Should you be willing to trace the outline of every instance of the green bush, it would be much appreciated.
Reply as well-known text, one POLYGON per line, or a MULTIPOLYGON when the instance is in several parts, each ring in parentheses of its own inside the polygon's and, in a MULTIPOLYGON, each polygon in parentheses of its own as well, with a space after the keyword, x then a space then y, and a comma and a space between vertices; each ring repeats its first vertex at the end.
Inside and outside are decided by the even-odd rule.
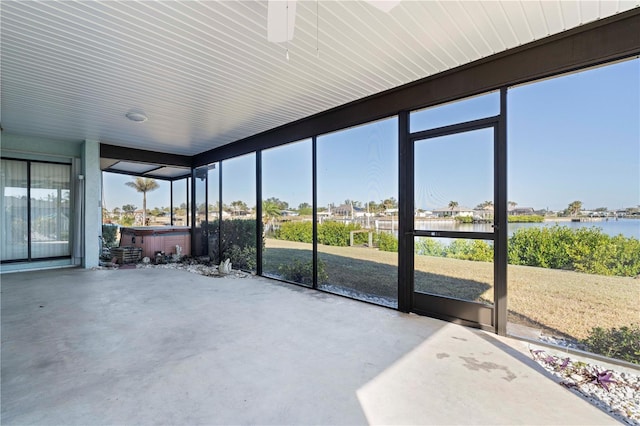
POLYGON ((381 232, 377 232, 375 235, 375 241, 380 251, 394 252, 398 252, 398 239, 393 235, 389 233, 381 232))
MULTIPOLYGON (((510 237, 508 247, 508 260, 510 264, 576 271, 591 274, 623 276, 640 276, 640 241, 632 237, 617 236, 613 237, 609 236, 596 227, 571 229, 565 226, 556 225, 552 227, 536 227, 519 229, 510 237)), ((415 242, 415 253, 421 255, 489 262, 493 261, 493 245, 483 240, 456 240, 448 246, 432 239, 424 238, 415 242)), ((362 229, 359 225, 336 222, 327 222, 318 225, 318 243, 335 246, 349 246, 349 231, 362 229)), ((289 222, 282 225, 276 236, 285 240, 312 243, 312 222, 289 222)), ((398 242, 396 237, 387 233, 375 233, 374 240, 381 251, 398 252, 398 242)), ((368 233, 354 233, 354 244, 365 244, 368 240, 368 233)))
POLYGON ((257 266, 256 255, 256 247, 248 247, 241 248, 236 245, 234 245, 223 253, 223 259, 229 258, 233 268, 239 270, 246 270, 255 271, 257 266))
POLYGON ((637 364, 640 364, 640 325, 632 325, 628 327, 624 326, 607 330, 600 327, 593 328, 587 338, 581 341, 589 351, 609 357, 618 359, 637 364))
POLYGON ((567 253, 571 262, 572 269, 581 272, 604 275, 611 275, 611 270, 617 260, 607 254, 616 248, 611 244, 609 236, 600 232, 597 228, 580 228, 574 231, 572 244, 566 246, 567 253))
POLYGON ((556 269, 572 269, 571 265, 571 261, 567 252, 567 246, 573 245, 573 235, 571 231, 568 227, 561 227, 556 225, 552 227, 534 228, 525 228, 517 230, 509 240, 508 249, 508 259, 510 264, 533 266, 556 269))
MULTIPOLYGON (((318 225, 318 243, 331 246, 349 246, 350 238, 350 231, 362 229, 359 224, 346 224, 338 222, 328 221, 318 225)), ((362 244, 366 242, 368 238, 366 234, 354 234, 354 244, 362 244)))
POLYGON ((417 241, 415 245, 415 253, 419 255, 438 257, 445 257, 465 260, 489 262, 493 261, 493 246, 485 241, 477 240, 470 240, 458 239, 447 245, 433 239, 428 238, 424 238, 417 241))
POLYGON ((446 257, 465 260, 488 262, 493 262, 493 246, 486 242, 481 240, 460 240, 455 240, 445 248, 445 253, 446 257))
POLYGON ((103 242, 104 246, 110 248, 116 246, 117 226, 110 225, 106 225, 102 224, 102 232, 103 242))
POLYGON ((309 243, 312 243, 313 239, 313 223, 308 221, 288 222, 282 223, 279 229, 275 234, 275 238, 290 241, 309 243))
POLYGON ((591 274, 625 276, 635 276, 640 274, 640 241, 632 237, 625 237, 621 235, 613 237, 603 233, 600 229, 595 227, 571 229, 565 226, 555 226, 551 227, 520 229, 510 238, 508 249, 509 264, 533 266, 546 268, 572 270, 591 274))
POLYGON ((125 215, 123 216, 122 216, 119 222, 122 226, 127 227, 129 227, 133 225, 135 221, 135 220, 134 216, 130 215, 125 215))
POLYGON ((633 238, 628 238, 621 235, 619 235, 611 238, 611 247, 615 248, 614 252, 609 255, 613 258, 618 260, 617 261, 612 269, 614 275, 631 277, 640 275, 640 240, 633 238))
MULTIPOLYGON (((278 265, 278 271, 285 280, 308 285, 313 285, 313 261, 302 262, 297 258, 293 263, 278 265)), ((322 261, 318 259, 318 282, 325 282, 328 280, 328 276, 326 272, 326 264, 322 261)))
MULTIPOLYGON (((318 242, 321 244, 339 246, 348 246, 350 239, 350 231, 361 230, 361 226, 357 224, 346 224, 338 222, 326 222, 322 224, 318 224, 318 242)), ((275 233, 274 237, 278 239, 297 242, 312 243, 312 235, 313 226, 312 222, 304 221, 306 222, 287 222, 282 224, 279 230, 275 233)), ((393 235, 385 233, 376 233, 374 236, 374 242, 384 251, 393 251, 397 252, 397 240, 393 235)), ((368 244, 368 234, 364 232, 354 234, 354 245, 359 245, 368 244)))
POLYGON ((218 220, 214 220, 203 226, 203 231, 208 235, 209 245, 208 243, 209 255, 213 262, 217 263, 229 258, 235 269, 255 270, 256 266, 256 220, 234 219, 226 219, 222 221, 221 226, 218 220))
POLYGON ((507 217, 509 223, 540 223, 544 222, 544 216, 540 215, 515 215, 511 216, 507 217))
POLYGON ((422 238, 416 241, 414 250, 416 254, 425 256, 444 257, 446 256, 446 246, 438 241, 428 238, 422 238))
POLYGON ((469 216, 456 216, 454 220, 458 223, 468 224, 473 223, 473 217, 469 216))

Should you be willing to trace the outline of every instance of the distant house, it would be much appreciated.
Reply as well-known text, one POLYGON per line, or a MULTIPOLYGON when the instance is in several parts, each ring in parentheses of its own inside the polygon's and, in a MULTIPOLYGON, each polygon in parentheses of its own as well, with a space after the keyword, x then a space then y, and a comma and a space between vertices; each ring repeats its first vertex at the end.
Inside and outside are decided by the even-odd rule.
POLYGON ((289 210, 284 210, 282 211, 281 212, 281 216, 286 217, 290 217, 299 216, 299 213, 295 211, 289 210))
POLYGON ((473 212, 473 217, 477 219, 480 219, 485 220, 493 218, 493 206, 489 205, 491 206, 484 206, 483 208, 479 209, 475 209, 473 212))
POLYGON ((463 206, 457 206, 452 208, 448 207, 434 209, 433 212, 437 217, 474 217, 474 210, 463 206))
POLYGON ((343 204, 336 207, 332 210, 333 215, 337 216, 350 217, 365 217, 367 213, 363 208, 357 207, 347 204, 343 204))
POLYGON ((519 216, 522 215, 532 215, 536 214, 534 208, 530 207, 515 207, 513 208, 508 210, 508 214, 516 216, 515 215, 519 216))
POLYGON ((417 209, 415 213, 415 217, 424 218, 430 217, 434 217, 435 216, 434 212, 430 211, 420 210, 422 209, 417 209))

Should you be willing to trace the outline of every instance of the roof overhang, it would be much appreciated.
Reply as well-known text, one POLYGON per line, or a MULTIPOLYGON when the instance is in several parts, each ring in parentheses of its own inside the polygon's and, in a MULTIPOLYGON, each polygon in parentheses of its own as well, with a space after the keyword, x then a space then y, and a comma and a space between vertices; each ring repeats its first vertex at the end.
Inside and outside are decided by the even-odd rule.
MULTIPOLYGON (((488 2, 466 1, 402 1, 387 12, 366 1, 297 1, 294 37, 289 42, 275 43, 267 41, 268 1, 166 2, 93 1, 89 2, 27 2, 7 0, 2 2, 2 126, 7 133, 64 140, 98 140, 107 146, 151 152, 152 164, 190 167, 193 155, 200 164, 265 143, 277 144, 387 116, 405 109, 433 104, 495 88, 638 53, 638 4, 634 1, 522 1, 488 2), (125 118, 128 112, 143 112, 149 120, 136 123, 125 118), (179 156, 170 160, 157 158, 160 153, 179 156)), ((103 157, 124 160, 117 155, 103 157)))

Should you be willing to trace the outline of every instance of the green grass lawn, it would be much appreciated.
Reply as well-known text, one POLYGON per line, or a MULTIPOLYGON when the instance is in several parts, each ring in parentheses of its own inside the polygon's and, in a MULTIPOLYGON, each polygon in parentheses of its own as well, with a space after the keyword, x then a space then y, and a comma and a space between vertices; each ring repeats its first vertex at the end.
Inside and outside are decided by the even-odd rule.
MULTIPOLYGON (((508 265, 508 299, 509 321, 546 330, 555 334, 577 339, 586 337, 591 328, 598 326, 606 328, 618 327, 640 322, 640 280, 628 277, 603 276, 523 266, 508 265)), ((328 278, 325 282, 363 293, 395 299, 397 295, 397 253, 386 252, 360 247, 338 247, 318 245, 319 259, 324 263, 328 278)), ((493 264, 489 263, 425 256, 415 256, 416 290, 447 296, 490 303, 493 299, 493 264)), ((278 266, 299 259, 304 262, 311 262, 311 244, 267 239, 263 266, 265 274, 278 274, 278 266)))

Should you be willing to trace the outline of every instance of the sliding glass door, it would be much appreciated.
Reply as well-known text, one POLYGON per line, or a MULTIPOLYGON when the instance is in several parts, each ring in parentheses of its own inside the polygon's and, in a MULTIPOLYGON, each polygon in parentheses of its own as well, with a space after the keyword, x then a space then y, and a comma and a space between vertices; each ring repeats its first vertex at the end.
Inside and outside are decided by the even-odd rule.
POLYGON ((18 160, 2 159, 2 217, 1 258, 2 262, 38 260, 69 257, 71 253, 70 241, 71 227, 71 164, 65 164, 18 160))

